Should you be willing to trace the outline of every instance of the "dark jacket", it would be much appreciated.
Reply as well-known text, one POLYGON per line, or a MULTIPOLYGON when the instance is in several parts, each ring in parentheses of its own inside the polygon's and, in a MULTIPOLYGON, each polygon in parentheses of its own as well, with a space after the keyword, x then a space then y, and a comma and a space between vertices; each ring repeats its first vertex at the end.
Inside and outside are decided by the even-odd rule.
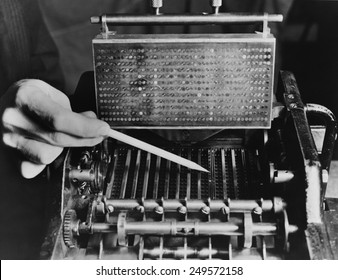
MULTIPOLYGON (((0 0, 0 97, 12 83, 23 78, 38 78, 43 80, 62 90, 63 82, 62 76, 58 61, 58 56, 56 48, 43 21, 37 0, 0 0)), ((15 160, 19 155, 14 151, 4 147, 0 138, 0 259, 39 259, 39 249, 44 229, 43 224, 45 213, 46 194, 49 187, 44 174, 32 180, 26 180, 20 175, 15 160)))

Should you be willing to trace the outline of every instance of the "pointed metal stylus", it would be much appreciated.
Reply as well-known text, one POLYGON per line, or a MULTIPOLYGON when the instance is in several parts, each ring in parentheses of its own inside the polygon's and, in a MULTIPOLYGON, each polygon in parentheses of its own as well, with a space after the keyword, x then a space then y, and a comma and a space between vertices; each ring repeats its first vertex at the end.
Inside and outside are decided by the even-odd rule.
POLYGON ((194 162, 179 156, 157 147, 120 132, 112 129, 110 129, 110 130, 107 135, 107 136, 115 139, 122 142, 148 152, 166 159, 188 168, 204 172, 209 172, 208 170, 202 167, 194 162))

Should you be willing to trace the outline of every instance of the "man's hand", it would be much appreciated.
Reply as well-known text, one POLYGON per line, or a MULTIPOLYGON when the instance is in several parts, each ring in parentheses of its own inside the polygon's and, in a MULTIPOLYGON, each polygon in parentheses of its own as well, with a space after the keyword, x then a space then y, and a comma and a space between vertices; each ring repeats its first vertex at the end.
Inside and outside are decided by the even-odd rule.
POLYGON ((64 147, 87 146, 93 146, 101 142, 107 133, 109 125, 103 121, 97 120, 94 112, 84 112, 80 114, 72 112, 69 100, 66 95, 44 82, 39 80, 21 80, 8 89, 4 96, 0 98, 0 133, 4 144, 19 151, 23 157, 19 161, 21 174, 26 178, 32 178, 39 174, 43 169, 60 155, 64 147))

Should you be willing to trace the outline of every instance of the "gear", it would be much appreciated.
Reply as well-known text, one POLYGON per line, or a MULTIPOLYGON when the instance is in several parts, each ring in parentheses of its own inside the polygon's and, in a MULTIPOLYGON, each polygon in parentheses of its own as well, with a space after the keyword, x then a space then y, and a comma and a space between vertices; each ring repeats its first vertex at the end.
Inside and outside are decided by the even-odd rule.
POLYGON ((74 248, 76 245, 76 238, 75 240, 76 233, 78 229, 79 221, 77 218, 76 211, 71 209, 72 210, 67 210, 64 215, 63 226, 63 239, 66 246, 70 248, 74 248))

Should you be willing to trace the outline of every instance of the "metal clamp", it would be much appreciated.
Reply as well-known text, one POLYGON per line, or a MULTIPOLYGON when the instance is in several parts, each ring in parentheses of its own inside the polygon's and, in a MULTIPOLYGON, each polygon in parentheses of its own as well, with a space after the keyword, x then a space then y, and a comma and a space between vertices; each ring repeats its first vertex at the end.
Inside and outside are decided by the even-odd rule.
POLYGON ((305 110, 307 114, 321 117, 324 119, 326 128, 325 133, 323 145, 321 159, 322 169, 328 169, 332 158, 335 142, 337 135, 337 123, 336 118, 332 112, 324 106, 316 104, 311 104, 306 104, 305 110))

